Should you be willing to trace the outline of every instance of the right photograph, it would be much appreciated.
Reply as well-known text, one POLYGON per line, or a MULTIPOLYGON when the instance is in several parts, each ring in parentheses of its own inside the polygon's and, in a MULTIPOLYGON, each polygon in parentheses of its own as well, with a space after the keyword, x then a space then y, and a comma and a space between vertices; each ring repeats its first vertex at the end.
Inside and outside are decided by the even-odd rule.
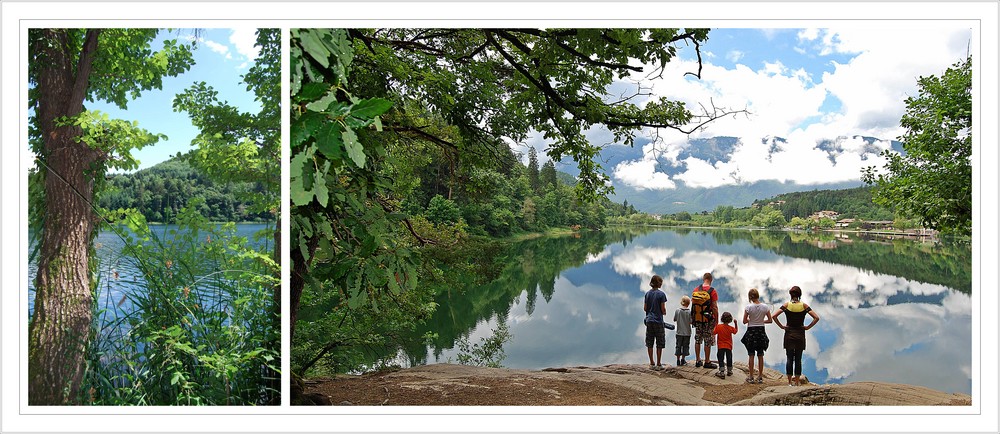
POLYGON ((807 28, 302 28, 290 30, 290 260, 291 404, 342 406, 973 406, 974 366, 973 207, 973 96, 978 34, 964 22, 870 20, 807 28))

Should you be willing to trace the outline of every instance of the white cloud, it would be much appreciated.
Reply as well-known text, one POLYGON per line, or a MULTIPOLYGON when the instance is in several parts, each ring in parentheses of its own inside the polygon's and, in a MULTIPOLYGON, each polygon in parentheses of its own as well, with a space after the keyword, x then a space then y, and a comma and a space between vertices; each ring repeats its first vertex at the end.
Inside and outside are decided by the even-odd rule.
POLYGON ((237 69, 241 69, 245 68, 259 56, 259 47, 255 46, 257 37, 255 28, 238 28, 232 30, 229 40, 236 50, 245 60, 237 69))
POLYGON ((232 55, 229 51, 229 47, 223 44, 210 40, 202 39, 201 42, 205 44, 210 50, 217 53, 221 55, 226 59, 232 59, 232 55))
POLYGON ((742 52, 738 50, 732 50, 726 54, 726 59, 732 62, 737 62, 743 58, 745 54, 742 52))
POLYGON ((816 28, 807 28, 809 29, 804 29, 799 32, 797 36, 800 41, 812 41, 818 38, 820 29, 816 28))
POLYGON ((643 159, 620 163, 613 171, 614 180, 640 189, 671 189, 682 182, 688 186, 711 187, 764 180, 813 184, 860 180, 861 169, 870 166, 883 166, 884 160, 876 153, 863 154, 866 149, 856 135, 884 139, 875 146, 880 150, 890 148, 889 141, 904 133, 898 122, 905 110, 905 98, 916 93, 917 77, 940 74, 948 67, 965 56, 970 30, 940 27, 924 28, 872 28, 807 29, 797 32, 797 39, 802 45, 794 50, 803 53, 854 55, 845 63, 832 62, 832 70, 813 76, 804 68, 790 69, 781 58, 765 62, 757 70, 739 63, 730 69, 704 62, 701 81, 683 74, 698 69, 694 62, 671 62, 660 80, 654 83, 653 94, 682 101, 695 112, 703 105, 749 110, 748 116, 738 115, 719 119, 689 136, 673 131, 661 131, 661 142, 656 145, 666 151, 663 162, 687 164, 687 172, 671 176, 655 171, 656 163, 648 153, 643 159), (730 136, 739 138, 740 142, 727 162, 712 162, 691 158, 680 161, 670 157, 685 147, 688 138, 730 136), (817 148, 819 141, 839 138, 844 151, 831 158, 829 153, 817 148), (781 137, 788 140, 775 153, 767 137, 781 137), (829 98, 840 103, 834 111, 825 111, 824 103, 829 98))
POLYGON ((610 249, 606 247, 603 251, 598 254, 588 254, 585 260, 585 263, 590 263, 599 262, 604 259, 610 256, 610 249))
POLYGON ((637 276, 647 280, 654 275, 653 267, 667 263, 675 253, 674 249, 640 247, 636 246, 627 250, 624 252, 615 256, 612 260, 612 266, 615 271, 620 274, 637 276))
POLYGON ((667 174, 655 171, 656 161, 648 159, 644 159, 619 163, 613 170, 613 177, 618 180, 637 189, 642 190, 648 189, 655 190, 674 189, 676 185, 667 174))

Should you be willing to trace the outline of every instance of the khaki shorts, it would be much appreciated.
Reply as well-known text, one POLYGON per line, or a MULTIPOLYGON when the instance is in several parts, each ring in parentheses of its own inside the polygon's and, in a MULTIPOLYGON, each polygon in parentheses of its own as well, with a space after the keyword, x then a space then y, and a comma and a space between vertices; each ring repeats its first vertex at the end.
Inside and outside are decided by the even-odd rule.
POLYGON ((715 324, 711 322, 705 323, 694 323, 695 333, 695 343, 699 345, 703 343, 708 346, 713 346, 715 342, 713 331, 714 332, 715 324))

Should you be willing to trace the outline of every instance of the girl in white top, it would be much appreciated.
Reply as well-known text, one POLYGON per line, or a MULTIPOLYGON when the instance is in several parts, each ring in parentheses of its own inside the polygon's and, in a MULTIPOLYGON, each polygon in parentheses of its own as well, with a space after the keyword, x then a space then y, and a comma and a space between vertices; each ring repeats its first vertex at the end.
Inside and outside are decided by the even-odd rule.
POLYGON ((763 355, 770 343, 763 325, 773 323, 768 306, 760 302, 757 288, 751 288, 748 293, 750 303, 745 309, 742 323, 747 325, 747 330, 741 341, 746 348, 749 356, 748 364, 749 368, 746 383, 763 384, 763 355), (758 374, 756 382, 753 377, 755 352, 757 356, 758 374))

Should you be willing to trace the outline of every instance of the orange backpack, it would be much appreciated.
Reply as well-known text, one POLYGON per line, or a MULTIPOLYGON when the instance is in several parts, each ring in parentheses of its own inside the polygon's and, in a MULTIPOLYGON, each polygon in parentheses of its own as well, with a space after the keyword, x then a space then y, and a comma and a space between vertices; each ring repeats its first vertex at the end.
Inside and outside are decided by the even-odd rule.
POLYGON ((706 290, 703 285, 698 285, 692 294, 692 305, 691 309, 692 317, 692 322, 699 323, 707 323, 713 321, 711 306, 711 295, 714 290, 714 287, 710 287, 706 290))

